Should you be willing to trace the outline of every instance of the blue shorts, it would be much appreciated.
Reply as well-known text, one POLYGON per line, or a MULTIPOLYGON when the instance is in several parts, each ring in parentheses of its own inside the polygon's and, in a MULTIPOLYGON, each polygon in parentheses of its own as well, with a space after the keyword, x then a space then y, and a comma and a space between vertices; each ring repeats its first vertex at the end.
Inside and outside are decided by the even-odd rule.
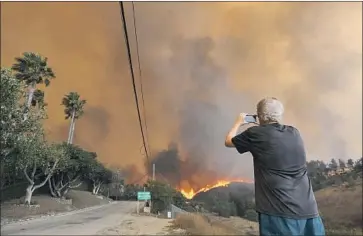
POLYGON ((323 223, 320 217, 311 218, 307 219, 294 219, 282 217, 268 215, 259 213, 259 230, 261 236, 283 235, 290 236, 325 236, 325 231, 323 223))

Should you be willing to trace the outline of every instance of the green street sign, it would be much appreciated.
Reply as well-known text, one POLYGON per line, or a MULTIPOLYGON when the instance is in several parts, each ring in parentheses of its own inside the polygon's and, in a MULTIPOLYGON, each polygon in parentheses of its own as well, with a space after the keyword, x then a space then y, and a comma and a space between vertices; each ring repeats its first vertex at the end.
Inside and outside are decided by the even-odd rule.
POLYGON ((149 192, 137 192, 137 200, 151 200, 151 193, 149 192))

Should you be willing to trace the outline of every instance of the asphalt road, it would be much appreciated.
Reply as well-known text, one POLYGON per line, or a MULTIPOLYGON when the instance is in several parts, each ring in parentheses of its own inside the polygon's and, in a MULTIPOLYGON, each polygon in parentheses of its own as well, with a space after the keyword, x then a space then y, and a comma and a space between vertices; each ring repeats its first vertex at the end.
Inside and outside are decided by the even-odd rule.
POLYGON ((30 221, 14 223, 2 226, 1 229, 1 235, 96 235, 97 232, 104 229, 118 225, 122 222, 122 218, 127 216, 129 214, 136 211, 137 202, 116 202, 95 208, 82 210, 80 211, 68 213, 64 215, 53 216, 31 220, 30 221))

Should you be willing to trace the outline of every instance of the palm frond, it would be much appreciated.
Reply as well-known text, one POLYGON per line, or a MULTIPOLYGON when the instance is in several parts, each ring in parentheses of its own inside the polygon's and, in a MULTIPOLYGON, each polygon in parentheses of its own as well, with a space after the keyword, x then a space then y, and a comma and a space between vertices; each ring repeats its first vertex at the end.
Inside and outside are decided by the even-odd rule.
POLYGON ((73 112, 75 112, 75 118, 77 119, 84 114, 83 109, 83 108, 86 103, 86 100, 82 100, 80 99, 80 95, 76 92, 71 92, 67 94, 62 98, 62 105, 66 106, 65 107, 64 112, 66 115, 66 119, 69 119, 72 115, 73 112))
POLYGON ((40 55, 41 54, 30 52, 24 52, 22 57, 15 58, 15 62, 12 67, 12 70, 15 71, 15 77, 19 80, 25 81, 27 85, 32 85, 45 83, 47 87, 50 83, 50 80, 55 78, 55 75, 52 69, 48 66, 47 62, 47 58, 40 55))
POLYGON ((39 105, 37 106, 42 107, 48 106, 47 105, 47 104, 44 99, 44 92, 42 90, 38 89, 37 88, 34 92, 33 97, 31 104, 33 106, 39 105))

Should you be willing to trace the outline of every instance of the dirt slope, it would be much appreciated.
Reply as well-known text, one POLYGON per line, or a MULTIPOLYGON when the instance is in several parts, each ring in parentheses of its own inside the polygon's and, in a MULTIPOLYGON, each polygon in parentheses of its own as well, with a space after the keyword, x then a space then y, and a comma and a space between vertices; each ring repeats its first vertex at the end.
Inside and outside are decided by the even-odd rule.
POLYGON ((191 214, 182 214, 178 216, 174 221, 174 227, 184 229, 188 235, 258 235, 258 224, 238 217, 234 217, 226 218, 209 215, 194 214, 190 213, 191 214))
POLYGON ((348 187, 343 185, 341 186, 331 187, 325 188, 316 192, 315 194, 321 214, 323 217, 327 228, 362 228, 362 180, 353 186, 348 187))

